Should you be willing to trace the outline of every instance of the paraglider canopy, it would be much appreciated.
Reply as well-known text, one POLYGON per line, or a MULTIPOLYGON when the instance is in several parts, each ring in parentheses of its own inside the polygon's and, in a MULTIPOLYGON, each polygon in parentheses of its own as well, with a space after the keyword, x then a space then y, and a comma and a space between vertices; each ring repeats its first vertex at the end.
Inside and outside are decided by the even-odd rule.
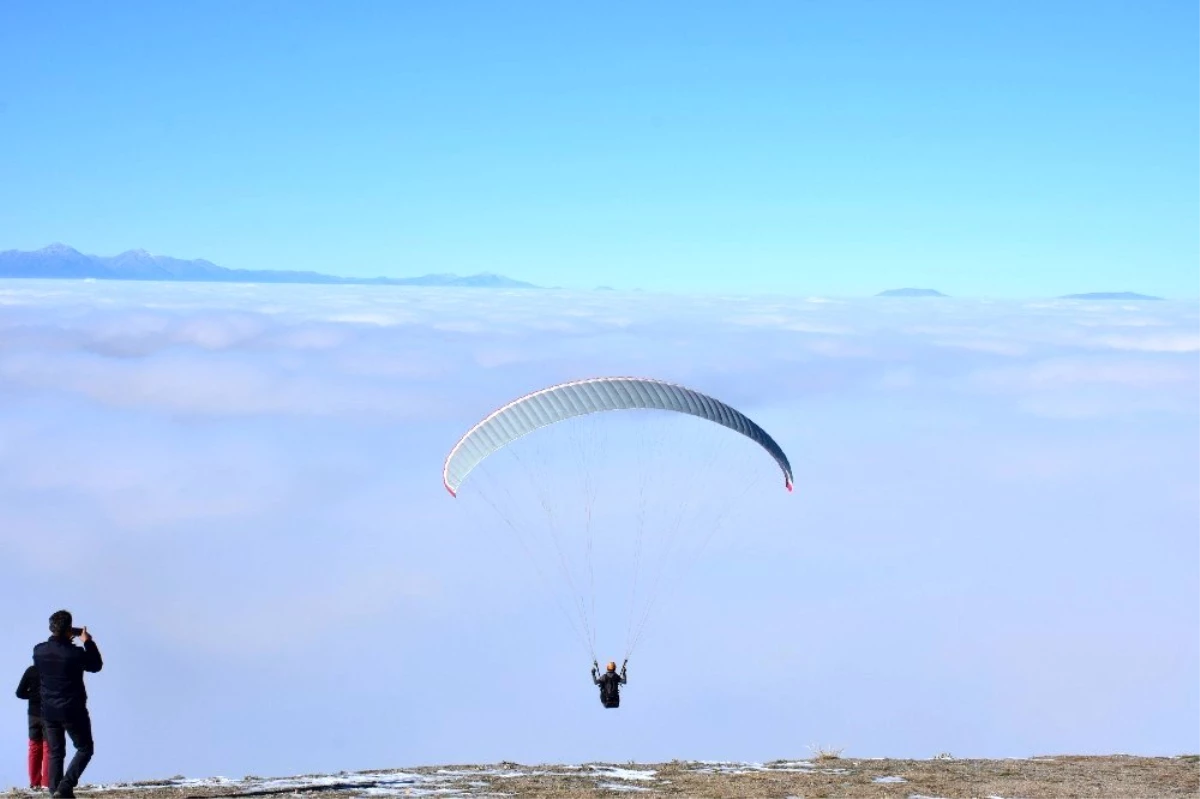
POLYGON ((655 379, 624 377, 606 377, 568 382, 533 392, 503 406, 472 427, 457 443, 446 458, 443 471, 443 482, 450 494, 456 496, 459 487, 473 469, 489 455, 515 440, 545 426, 586 414, 617 410, 654 409, 684 413, 714 422, 736 431, 756 442, 774 458, 784 475, 786 489, 792 490, 793 478, 790 464, 782 449, 762 428, 737 410, 709 396, 685 387, 655 379))

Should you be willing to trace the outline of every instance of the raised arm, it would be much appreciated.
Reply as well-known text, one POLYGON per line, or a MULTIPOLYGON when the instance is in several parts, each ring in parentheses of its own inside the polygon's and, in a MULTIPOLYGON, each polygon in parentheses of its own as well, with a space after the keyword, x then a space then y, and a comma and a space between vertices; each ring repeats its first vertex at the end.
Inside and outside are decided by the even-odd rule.
POLYGON ((94 640, 87 632, 86 627, 82 636, 84 645, 83 660, 82 666, 85 671, 94 673, 101 671, 103 663, 100 652, 94 640))

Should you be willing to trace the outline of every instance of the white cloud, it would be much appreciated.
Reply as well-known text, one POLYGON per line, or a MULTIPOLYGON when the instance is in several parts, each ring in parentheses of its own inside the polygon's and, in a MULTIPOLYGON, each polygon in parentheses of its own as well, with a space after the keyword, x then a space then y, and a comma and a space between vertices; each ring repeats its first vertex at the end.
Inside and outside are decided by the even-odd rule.
MULTIPOLYGON (((740 406, 778 438, 792 457, 798 490, 787 495, 773 481, 664 603, 661 622, 637 658, 621 744, 650 756, 770 746, 785 736, 851 733, 837 728, 847 716, 876 717, 885 697, 908 696, 893 716, 874 726, 862 748, 914 753, 945 745, 904 727, 903 719, 947 685, 1006 684, 1026 658, 987 658, 988 647, 1022 652, 1031 630, 1056 635, 1059 629, 1110 619, 1121 643, 1163 663, 1160 678, 1136 697, 1130 687, 1080 723, 1070 721, 1082 704, 1063 708, 1063 748, 1102 748, 1128 734, 1129 707, 1149 708, 1143 727, 1179 741, 1192 732, 1196 702, 1178 702, 1194 684, 1195 521, 1200 483, 1195 305, 1164 303, 1138 312, 1100 306, 370 288, 11 282, 0 287, 0 576, 13 600, 0 605, 6 630, 35 616, 44 627, 42 602, 106 619, 120 664, 164 663, 189 684, 210 671, 227 695, 205 694, 186 724, 202 731, 226 725, 231 712, 264 698, 287 702, 319 729, 348 729, 357 757, 390 758, 399 744, 415 758, 492 750, 515 714, 534 714, 519 731, 526 747, 548 745, 524 727, 559 730, 552 756, 592 751, 596 705, 576 644, 516 544, 489 523, 469 517, 441 488, 441 460, 471 423, 507 399, 558 380, 595 374, 643 374, 684 382, 740 406), (676 676, 696 658, 738 659, 738 675, 701 700, 676 676), (392 707, 429 721, 397 732, 400 738, 358 733, 363 707, 392 707), (785 663, 743 656, 791 629, 785 663), (364 652, 379 660, 383 682, 360 686, 354 671, 364 652), (900 669, 867 671, 881 642, 900 669), (538 685, 543 703, 496 685, 538 685), (829 703, 802 687, 828 687, 829 703)), ((946 722, 967 730, 954 752, 1042 744, 1025 718, 968 691, 945 703, 946 722)), ((1020 675, 1034 687, 1104 670, 1087 649, 1066 649, 1034 673, 1020 675)), ((150 678, 112 699, 152 712, 177 698, 178 685, 150 678)), ((313 729, 281 725, 281 747, 308 741, 313 729)), ((238 750, 215 735, 222 757, 242 764, 238 750)))
POLYGON ((1043 389, 1107 384, 1125 387, 1148 389, 1187 385, 1194 382, 1195 374, 1188 363, 1169 363, 1110 358, 1062 358, 1039 361, 1024 366, 978 371, 973 378, 975 383, 983 387, 1018 392, 1043 389))
POLYGON ((870 300, 826 302, 801 299, 740 297, 673 297, 653 294, 399 289, 381 287, 241 286, 186 286, 46 285, 26 282, 6 291, 7 310, 0 318, 0 385, 11 391, 69 394, 114 407, 196 415, 383 415, 401 418, 438 413, 442 394, 480 369, 529 374, 525 389, 537 381, 601 373, 655 373, 726 386, 734 374, 780 390, 852 391, 853 387, 892 385, 902 370, 909 385, 953 382, 1017 397, 1014 406, 1042 414, 1049 405, 1086 407, 1108 414, 1131 408, 1175 409, 1179 402, 1135 402, 1026 396, 1053 388, 1107 385, 1124 392, 1137 389, 1189 391, 1192 361, 1138 361, 1137 353, 1184 356, 1197 351, 1196 308, 1185 304, 1160 305, 1153 319, 1098 304, 1053 303, 1041 305, 946 300, 879 304, 870 300), (1090 356, 1105 351, 1128 356, 1107 361, 1090 356), (1153 332, 1130 334, 1131 325, 1153 332))
POLYGON ((1098 342, 1111 349, 1133 351, 1177 353, 1200 352, 1200 333, 1180 333, 1171 334, 1133 336, 1125 335, 1107 335, 1099 338, 1098 342))
POLYGON ((355 570, 307 572, 302 580, 286 581, 274 595, 237 595, 211 599, 199 614, 191 598, 183 594, 166 603, 130 606, 129 612, 149 631, 188 655, 208 655, 233 659, 244 665, 284 653, 302 657, 313 639, 341 640, 344 627, 363 618, 377 618, 382 625, 405 604, 425 602, 436 597, 440 588, 434 578, 386 564, 366 564, 355 570))
POLYGON ((997 338, 963 338, 961 339, 934 339, 933 343, 941 347, 954 348, 1014 357, 1018 357, 1026 354, 1031 350, 1029 346, 1019 341, 1014 341, 997 338))

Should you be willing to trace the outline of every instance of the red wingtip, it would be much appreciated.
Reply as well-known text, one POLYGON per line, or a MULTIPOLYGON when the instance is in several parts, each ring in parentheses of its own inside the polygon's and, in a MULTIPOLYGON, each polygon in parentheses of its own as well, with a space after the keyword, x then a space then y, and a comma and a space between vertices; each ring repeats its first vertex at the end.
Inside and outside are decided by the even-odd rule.
POLYGON ((792 482, 789 480, 785 482, 785 486, 788 492, 793 492, 793 486, 792 482))
POLYGON ((456 492, 447 485, 445 483, 444 486, 448 492, 451 496, 456 498, 457 496, 456 492))

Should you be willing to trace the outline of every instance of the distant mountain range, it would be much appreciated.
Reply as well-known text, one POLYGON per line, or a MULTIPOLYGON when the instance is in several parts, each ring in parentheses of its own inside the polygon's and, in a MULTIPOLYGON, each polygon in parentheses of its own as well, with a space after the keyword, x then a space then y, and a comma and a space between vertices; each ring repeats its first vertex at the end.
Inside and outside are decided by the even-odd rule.
POLYGON ((0 278, 87 279, 264 283, 281 283, 509 288, 539 288, 533 284, 490 273, 461 276, 453 274, 434 274, 405 278, 360 278, 340 277, 305 271, 228 269, 204 260, 186 260, 151 254, 143 250, 132 250, 110 257, 88 255, 62 244, 54 244, 40 250, 30 252, 14 250, 0 252, 0 278))
POLYGON ((886 297, 946 297, 947 295, 932 289, 910 288, 900 288, 881 292, 875 296, 886 297))
MULTIPOLYGON (((341 277, 308 271, 229 269, 203 259, 187 260, 153 254, 141 249, 127 251, 114 256, 98 256, 85 254, 63 244, 57 243, 36 251, 9 250, 0 252, 0 278, 55 279, 86 279, 301 284, 424 286, 441 287, 518 288, 536 289, 542 286, 491 273, 464 276, 443 273, 401 278, 378 277, 370 278, 341 277)), ((1097 300, 1159 300, 1163 298, 1129 292, 1099 292, 1065 295, 1058 299, 1097 300)), ((884 291, 875 296, 907 298, 948 297, 937 290, 910 287, 884 291)), ((596 286, 595 291, 613 291, 611 285, 596 286)))
POLYGON ((1089 293, 1064 295, 1057 299, 1104 300, 1150 300, 1157 301, 1164 298, 1131 292, 1097 292, 1095 293, 1089 293))

